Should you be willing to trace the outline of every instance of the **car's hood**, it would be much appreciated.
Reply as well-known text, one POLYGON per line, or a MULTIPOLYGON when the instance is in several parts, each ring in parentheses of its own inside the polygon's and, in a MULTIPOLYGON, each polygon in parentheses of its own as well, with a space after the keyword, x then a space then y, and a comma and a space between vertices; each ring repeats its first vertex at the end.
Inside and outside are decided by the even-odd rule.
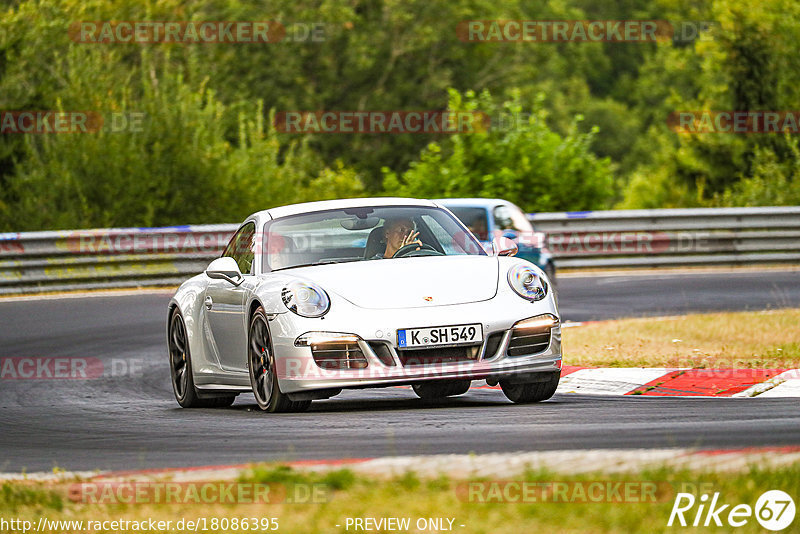
POLYGON ((498 280, 498 262, 496 258, 485 256, 451 256, 443 257, 433 256, 392 259, 384 259, 308 267, 286 270, 285 274, 301 277, 319 284, 328 292, 333 292, 360 307, 375 309, 408 308, 449 305, 488 300, 496 296, 498 280))

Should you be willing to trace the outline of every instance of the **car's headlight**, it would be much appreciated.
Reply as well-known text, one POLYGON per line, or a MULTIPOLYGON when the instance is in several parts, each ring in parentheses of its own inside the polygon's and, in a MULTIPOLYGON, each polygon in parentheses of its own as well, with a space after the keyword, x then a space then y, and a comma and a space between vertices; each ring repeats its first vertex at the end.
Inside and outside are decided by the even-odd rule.
POLYGON ((520 296, 528 300, 535 301, 541 300, 546 296, 548 288, 547 282, 544 279, 534 268, 524 265, 516 265, 509 270, 508 275, 508 282, 512 289, 520 296))
POLYGON ((321 287, 309 282, 292 281, 282 291, 282 299, 287 308, 291 311, 303 317, 319 317, 325 314, 330 308, 330 300, 326 292, 321 287))

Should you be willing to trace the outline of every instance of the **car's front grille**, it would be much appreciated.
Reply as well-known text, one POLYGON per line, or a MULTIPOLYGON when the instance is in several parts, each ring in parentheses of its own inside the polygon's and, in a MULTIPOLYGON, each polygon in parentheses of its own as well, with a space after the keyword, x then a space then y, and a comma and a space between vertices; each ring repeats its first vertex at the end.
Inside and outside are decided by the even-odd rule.
POLYGON ((472 361, 476 360, 480 351, 480 346, 460 347, 439 347, 427 349, 403 350, 398 350, 398 356, 403 366, 435 365, 440 364, 464 361, 472 361))
POLYGON ((530 355, 545 351, 548 347, 550 343, 551 333, 551 326, 545 326, 547 327, 518 329, 516 327, 512 332, 507 351, 508 356, 517 356, 530 355))
POLYGON ((331 370, 362 369, 366 368, 368 364, 366 359, 357 342, 348 341, 337 341, 331 342, 312 344, 311 349, 314 360, 319 367, 324 369, 331 370))

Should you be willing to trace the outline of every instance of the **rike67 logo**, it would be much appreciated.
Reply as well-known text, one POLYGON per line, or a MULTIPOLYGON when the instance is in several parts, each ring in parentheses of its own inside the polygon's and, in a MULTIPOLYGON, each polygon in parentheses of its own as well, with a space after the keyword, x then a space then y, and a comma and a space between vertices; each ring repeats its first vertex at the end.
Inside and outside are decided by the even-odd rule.
POLYGON ((757 500, 754 508, 747 504, 732 505, 721 501, 719 492, 714 493, 709 499, 709 494, 702 494, 698 500, 692 493, 677 493, 667 526, 677 525, 698 527, 721 526, 741 527, 749 523, 754 516, 763 529, 778 531, 786 529, 794 520, 796 510, 794 500, 786 493, 779 490, 771 490, 762 494, 757 500))

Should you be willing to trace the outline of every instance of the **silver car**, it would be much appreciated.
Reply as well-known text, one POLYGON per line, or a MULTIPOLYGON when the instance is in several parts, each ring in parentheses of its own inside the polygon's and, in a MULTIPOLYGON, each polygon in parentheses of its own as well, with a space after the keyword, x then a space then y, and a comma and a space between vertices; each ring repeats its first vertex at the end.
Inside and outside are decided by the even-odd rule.
POLYGON ((184 407, 230 406, 238 394, 252 391, 259 408, 272 412, 303 411, 315 400, 333 397, 343 389, 410 385, 420 398, 438 398, 466 393, 474 379, 500 386, 511 402, 524 403, 550 399, 558 385, 561 366, 560 317, 546 276, 537 266, 514 256, 517 246, 506 238, 495 239, 491 256, 452 213, 433 201, 398 198, 323 201, 280 207, 255 213, 244 221, 222 254, 202 273, 184 282, 169 303, 167 330, 172 384, 177 402, 184 407))

